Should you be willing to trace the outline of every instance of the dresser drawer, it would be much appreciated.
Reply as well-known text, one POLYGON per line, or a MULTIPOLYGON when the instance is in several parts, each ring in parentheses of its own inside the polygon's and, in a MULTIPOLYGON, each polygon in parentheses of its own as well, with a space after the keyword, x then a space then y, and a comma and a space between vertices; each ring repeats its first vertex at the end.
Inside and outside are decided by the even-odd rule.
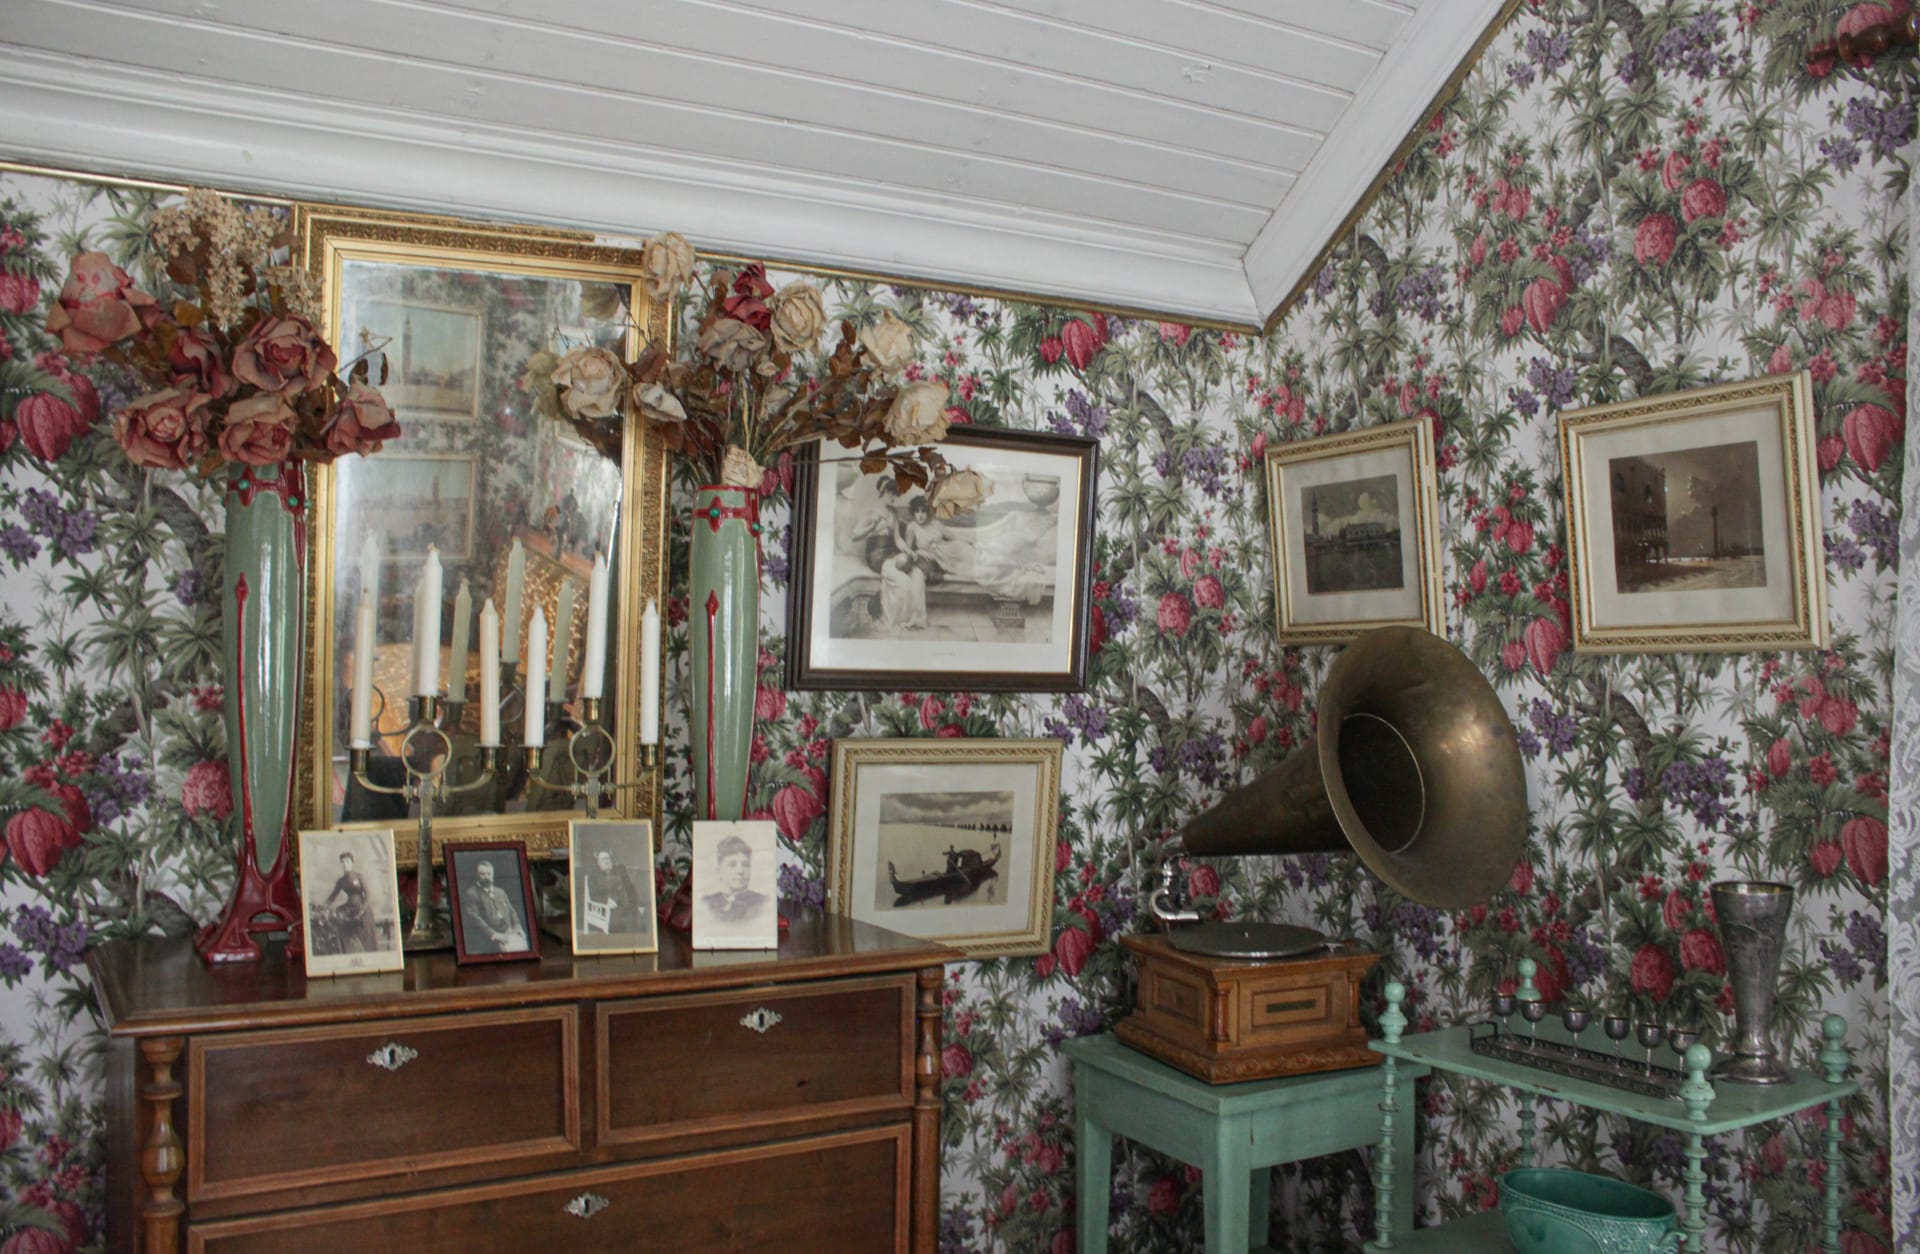
POLYGON ((743 1129, 911 1107, 912 1100, 914 982, 910 976, 601 1003, 596 1012, 598 1071, 596 1129, 599 1144, 615 1144, 743 1129))
POLYGON ((429 1193, 409 1197, 188 1226, 190 1254, 308 1254, 316 1250, 400 1250, 412 1254, 475 1254, 480 1251, 600 1252, 613 1250, 678 1254, 737 1252, 877 1254, 907 1249, 910 1156, 908 1129, 896 1127, 780 1142, 775 1145, 429 1193))
POLYGON ((197 1037, 189 1046, 188 1198, 190 1202, 438 1168, 504 1161, 579 1148, 576 1009, 563 1006, 509 1012, 437 1016, 338 1026, 197 1037))

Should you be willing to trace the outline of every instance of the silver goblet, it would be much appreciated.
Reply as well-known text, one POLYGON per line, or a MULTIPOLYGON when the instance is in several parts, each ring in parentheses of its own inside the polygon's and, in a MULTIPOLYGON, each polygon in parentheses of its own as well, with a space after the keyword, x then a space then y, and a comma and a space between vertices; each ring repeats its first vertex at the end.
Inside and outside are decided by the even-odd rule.
POLYGON ((1645 1067, 1650 1071, 1653 1065, 1652 1060, 1653 1050, 1664 1040, 1665 1030, 1661 1024, 1650 1022, 1643 1022, 1637 1026, 1635 1031, 1636 1039, 1646 1050, 1645 1067))
POLYGON ((1517 998, 1512 993, 1499 993, 1493 999, 1493 1010, 1500 1018, 1503 1032, 1510 1032, 1510 1022, 1517 1005, 1517 998))
POLYGON ((1699 1031, 1669 1028, 1667 1032, 1667 1040, 1669 1045, 1680 1060, 1682 1070, 1684 1070, 1684 1058, 1687 1051, 1700 1037, 1699 1031))
POLYGON ((1630 1018, 1623 1015, 1607 1015, 1602 1017, 1602 1026, 1605 1036, 1613 1042, 1613 1051, 1616 1062, 1621 1058, 1621 1042, 1629 1035, 1631 1028, 1630 1018))
POLYGON ((1591 1018, 1590 1011, 1569 1006, 1563 1010, 1561 1017, 1563 1024, 1572 1037, 1574 1046, 1578 1048, 1581 1034, 1589 1025, 1591 1018))
POLYGON ((1537 1045, 1537 1025, 1544 1018, 1546 1010, 1544 1002, 1537 1000, 1526 1001, 1521 1006, 1522 1017, 1529 1023, 1529 1047, 1537 1045))

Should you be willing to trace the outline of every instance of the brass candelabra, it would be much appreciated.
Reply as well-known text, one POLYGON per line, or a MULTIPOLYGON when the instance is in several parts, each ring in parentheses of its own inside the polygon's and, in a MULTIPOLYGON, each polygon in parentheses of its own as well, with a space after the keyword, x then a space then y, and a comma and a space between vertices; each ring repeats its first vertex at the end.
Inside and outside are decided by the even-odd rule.
POLYGON ((542 778, 539 773, 544 749, 528 747, 526 763, 529 783, 544 790, 566 793, 577 800, 584 801, 587 820, 597 819, 602 796, 645 786, 660 763, 659 745, 655 744, 640 745, 643 778, 624 784, 611 781, 615 755, 615 740, 601 722, 602 698, 582 698, 582 727, 567 738, 566 751, 575 776, 567 782, 555 782, 542 778))

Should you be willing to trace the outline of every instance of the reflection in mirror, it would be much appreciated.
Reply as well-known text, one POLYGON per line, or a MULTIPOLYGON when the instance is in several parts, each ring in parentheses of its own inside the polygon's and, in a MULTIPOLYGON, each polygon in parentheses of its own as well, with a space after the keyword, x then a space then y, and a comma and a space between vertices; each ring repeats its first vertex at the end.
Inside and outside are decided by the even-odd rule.
MULTIPOLYGON (((324 216, 315 211, 307 225, 307 261, 322 274, 334 342, 385 356, 388 394, 406 435, 371 457, 343 457, 316 483, 311 748, 310 825, 405 820, 406 799, 381 791, 405 782, 401 740, 418 711, 417 676, 438 656, 439 726, 448 739, 417 737, 406 751, 445 753, 449 795, 436 806, 435 841, 495 835, 527 840, 535 854, 563 846, 576 764, 563 747, 579 729, 592 571, 597 554, 609 561, 605 688, 599 719, 613 739, 583 738, 599 756, 582 762, 591 769, 613 756, 613 783, 635 782, 636 638, 642 607, 659 592, 660 453, 634 431, 619 447, 596 449, 566 424, 538 414, 523 380, 542 355, 592 343, 628 357, 638 351, 649 312, 635 254, 578 243, 324 216), (498 739, 508 747, 492 777, 481 780, 482 737, 481 615, 490 602, 499 616, 498 739), (349 769, 361 597, 371 612, 366 780, 349 769), (440 568, 439 629, 416 657, 430 554, 440 568), (533 738, 549 748, 530 777, 521 745, 533 738), (552 648, 532 658, 535 615, 543 618, 552 648), (547 699, 529 712, 527 697, 543 687, 547 699)), ((615 813, 649 813, 654 799, 645 789, 608 798, 615 813)))

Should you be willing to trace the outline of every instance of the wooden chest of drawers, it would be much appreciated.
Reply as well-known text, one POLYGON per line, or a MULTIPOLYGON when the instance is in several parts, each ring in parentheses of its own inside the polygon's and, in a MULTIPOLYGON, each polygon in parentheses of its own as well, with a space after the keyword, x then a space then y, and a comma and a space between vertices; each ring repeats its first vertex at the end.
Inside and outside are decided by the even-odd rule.
POLYGON ((492 1250, 933 1251, 937 1221, 940 968, 955 952, 830 915, 799 919, 777 955, 694 954, 669 935, 659 955, 577 959, 547 938, 541 963, 457 968, 448 954, 411 958, 404 973, 309 981, 275 952, 257 966, 208 970, 184 941, 115 942, 88 958, 109 1024, 109 1248, 226 1254, 323 1249, 492 1250))

